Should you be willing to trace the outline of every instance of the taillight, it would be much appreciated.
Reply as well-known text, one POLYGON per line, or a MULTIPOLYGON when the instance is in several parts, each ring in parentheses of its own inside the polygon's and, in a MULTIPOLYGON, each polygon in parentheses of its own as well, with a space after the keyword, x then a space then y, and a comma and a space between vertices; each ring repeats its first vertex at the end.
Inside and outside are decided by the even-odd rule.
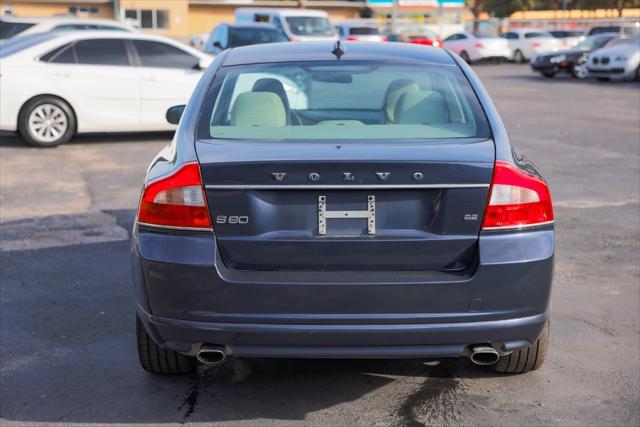
POLYGON ((188 163, 172 174, 149 184, 145 188, 140 203, 138 214, 138 223, 155 226, 211 230, 212 226, 200 175, 198 163, 188 163))
POLYGON ((435 40, 432 42, 432 46, 437 47, 438 47, 442 45, 442 42, 439 40, 435 40))
POLYGON ((553 222, 554 218, 551 197, 546 183, 541 179, 525 172, 510 163, 502 161, 496 161, 493 178, 491 185, 488 202, 485 211, 482 228, 486 230, 497 229, 518 228, 543 224, 553 222))
POLYGON ((475 45, 476 48, 484 48, 484 46, 481 42, 477 42, 475 45))
POLYGON ((349 36, 344 40, 351 41, 357 41, 358 39, 358 37, 356 36, 349 36))
POLYGON ((540 48, 541 46, 541 44, 536 42, 532 44, 533 48, 540 48))
POLYGON ((383 42, 388 42, 388 38, 383 36, 384 37, 381 37, 380 41, 383 42))

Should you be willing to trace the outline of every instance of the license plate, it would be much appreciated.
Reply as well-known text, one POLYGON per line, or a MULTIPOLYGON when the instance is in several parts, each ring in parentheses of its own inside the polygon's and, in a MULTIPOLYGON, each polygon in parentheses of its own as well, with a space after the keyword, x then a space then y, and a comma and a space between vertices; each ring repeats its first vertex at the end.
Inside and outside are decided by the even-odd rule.
POLYGON ((367 235, 375 235, 376 231, 375 210, 375 195, 367 195, 367 210, 358 211, 352 210, 328 210, 328 201, 326 196, 320 195, 318 198, 318 231, 319 235, 327 235, 327 219, 342 219, 363 218, 367 218, 367 235))

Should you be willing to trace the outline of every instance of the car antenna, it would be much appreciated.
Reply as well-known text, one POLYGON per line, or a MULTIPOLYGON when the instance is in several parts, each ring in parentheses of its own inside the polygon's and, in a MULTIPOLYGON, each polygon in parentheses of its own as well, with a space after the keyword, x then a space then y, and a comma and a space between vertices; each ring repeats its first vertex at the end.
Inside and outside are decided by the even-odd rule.
POLYGON ((331 53, 335 55, 338 60, 344 55, 345 51, 345 50, 340 40, 338 40, 334 45, 333 49, 331 53))

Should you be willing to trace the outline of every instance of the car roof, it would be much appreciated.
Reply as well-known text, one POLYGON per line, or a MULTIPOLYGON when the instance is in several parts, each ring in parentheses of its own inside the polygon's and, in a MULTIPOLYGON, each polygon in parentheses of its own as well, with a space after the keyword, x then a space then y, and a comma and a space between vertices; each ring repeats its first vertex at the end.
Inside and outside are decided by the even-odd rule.
MULTIPOLYGON (((336 43, 327 41, 319 42, 291 43, 275 43, 241 47, 229 50, 224 62, 223 66, 263 63, 323 61, 333 61, 337 59, 333 52, 336 43)), ((429 63, 447 65, 455 65, 455 62, 446 50, 405 43, 386 43, 364 42, 341 42, 345 52, 341 57, 341 61, 409 62, 429 63)))

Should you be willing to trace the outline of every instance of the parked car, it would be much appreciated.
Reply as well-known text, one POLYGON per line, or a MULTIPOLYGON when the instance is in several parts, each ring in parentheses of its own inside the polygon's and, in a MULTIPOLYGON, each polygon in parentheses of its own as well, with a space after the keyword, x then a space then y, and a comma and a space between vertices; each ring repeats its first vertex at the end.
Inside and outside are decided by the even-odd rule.
POLYGON ((4 17, 0 18, 0 40, 4 40, 19 35, 25 35, 49 31, 72 30, 72 31, 85 30, 100 30, 125 31, 129 32, 136 31, 133 27, 113 20, 105 19, 83 19, 73 16, 66 16, 62 17, 38 18, 8 17, 4 17))
POLYGON ((280 30, 273 25, 262 23, 250 23, 228 24, 221 24, 213 29, 203 47, 203 51, 212 54, 217 54, 226 49, 249 45, 288 41, 286 35, 280 30))
POLYGON ((621 38, 611 42, 601 49, 595 50, 588 56, 587 69, 590 77, 594 77, 600 80, 640 80, 640 38, 621 38))
POLYGON ((580 31, 570 30, 550 30, 549 32, 554 38, 558 39, 559 44, 559 48, 564 49, 568 49, 573 47, 585 39, 584 32, 580 31))
POLYGON ((477 365, 492 365, 497 372, 522 373, 541 367, 548 347, 548 322, 554 251, 554 215, 548 187, 535 165, 513 152, 506 129, 480 80, 463 60, 446 50, 400 43, 324 42, 257 45, 221 52, 202 79, 187 106, 173 106, 166 116, 180 125, 172 144, 157 155, 148 168, 132 236, 133 279, 137 304, 137 338, 139 359, 143 369, 159 375, 193 372, 198 362, 214 366, 232 357, 379 358, 469 357, 477 365), (285 78, 308 98, 308 108, 295 108, 279 82, 285 78), (249 87, 237 88, 238 82, 253 79, 255 74, 268 74, 249 87))
POLYGON ((603 47, 611 41, 618 38, 618 34, 614 33, 603 33, 590 36, 571 49, 537 55, 531 62, 532 69, 540 73, 544 76, 550 78, 554 77, 558 72, 565 72, 570 74, 577 78, 585 78, 589 76, 585 65, 590 52, 603 47))
POLYGON ((502 38, 483 35, 475 35, 470 32, 462 32, 453 34, 446 38, 443 42, 444 47, 449 49, 457 54, 468 63, 484 60, 511 60, 512 54, 508 41, 502 38))
POLYGON ((440 47, 444 46, 442 40, 433 32, 424 28, 419 31, 405 31, 399 34, 393 34, 388 37, 388 41, 401 42, 424 45, 427 46, 440 47))
POLYGON ((334 40, 338 39, 337 34, 329 20, 329 15, 325 12, 320 10, 302 9, 268 8, 237 8, 235 14, 237 23, 252 22, 259 22, 270 23, 283 32, 290 41, 311 41, 334 40))
POLYGON ((31 34, 15 38, 5 43, 0 51, 2 94, 0 98, 0 130, 18 131, 25 141, 39 147, 53 146, 66 142, 76 133, 153 131, 170 130, 176 127, 165 122, 165 114, 168 106, 186 102, 211 57, 197 50, 167 38, 136 33, 108 31, 63 31, 31 34))
POLYGON ((336 25, 336 29, 340 38, 340 39, 350 41, 369 41, 378 42, 387 41, 387 38, 382 33, 379 28, 371 24, 364 24, 361 22, 351 22, 347 21, 336 25))
POLYGON ((509 41, 509 46, 513 53, 513 61, 521 63, 528 61, 538 54, 559 50, 560 43, 548 32, 534 29, 513 29, 499 36, 509 41))

